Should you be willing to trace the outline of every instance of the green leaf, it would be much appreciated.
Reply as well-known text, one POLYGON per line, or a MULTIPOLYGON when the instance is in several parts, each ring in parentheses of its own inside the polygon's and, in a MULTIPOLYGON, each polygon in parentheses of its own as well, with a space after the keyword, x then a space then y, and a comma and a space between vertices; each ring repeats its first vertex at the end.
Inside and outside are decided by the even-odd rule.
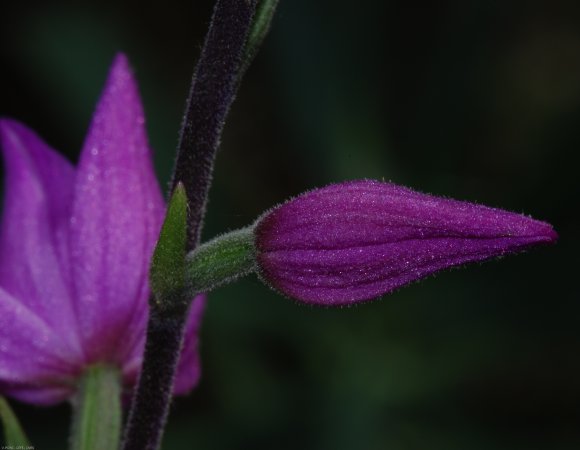
POLYGON ((181 303, 183 301, 185 285, 185 262, 187 235, 187 198, 183 184, 178 183, 170 200, 166 215, 152 259, 150 274, 151 287, 154 295, 152 306, 162 309, 171 309, 177 306, 174 302, 181 303))
POLYGON ((4 439, 6 445, 16 447, 21 446, 25 447, 31 445, 21 426, 16 416, 12 410, 9 404, 4 397, 0 397, 0 418, 2 421, 4 429, 4 439))
POLYGON ((254 17, 253 23, 248 36, 243 58, 240 74, 245 73, 258 51, 268 32, 279 0, 260 0, 254 17))

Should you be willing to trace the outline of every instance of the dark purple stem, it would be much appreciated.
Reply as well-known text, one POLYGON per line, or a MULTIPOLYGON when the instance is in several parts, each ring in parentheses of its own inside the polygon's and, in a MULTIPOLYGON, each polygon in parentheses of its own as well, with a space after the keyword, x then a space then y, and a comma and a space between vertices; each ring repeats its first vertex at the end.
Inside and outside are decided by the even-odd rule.
POLYGON ((250 30, 257 0, 218 0, 213 19, 198 64, 194 73, 181 130, 178 147, 178 153, 171 187, 172 191, 180 180, 184 185, 189 203, 188 230, 188 252, 198 244, 211 180, 216 151, 227 114, 236 95, 247 35, 250 30))
MULTIPOLYGON (((184 185, 188 200, 188 230, 187 251, 191 251, 198 245, 212 173, 215 156, 226 117, 237 91, 245 46, 255 11, 257 0, 217 0, 210 26, 192 81, 180 134, 171 192, 180 181, 184 185)), ((143 366, 130 411, 123 446, 123 450, 155 450, 159 448, 169 409, 175 374, 184 335, 188 307, 179 307, 160 310, 155 307, 156 302, 150 302, 151 306, 143 366)), ((163 299, 162 304, 172 303, 178 305, 189 304, 191 299, 163 299)))
POLYGON ((170 315, 152 308, 148 325, 144 359, 137 392, 134 398, 125 433, 123 450, 155 450, 159 448, 169 409, 169 403, 171 398, 174 376, 182 345, 187 308, 170 315))

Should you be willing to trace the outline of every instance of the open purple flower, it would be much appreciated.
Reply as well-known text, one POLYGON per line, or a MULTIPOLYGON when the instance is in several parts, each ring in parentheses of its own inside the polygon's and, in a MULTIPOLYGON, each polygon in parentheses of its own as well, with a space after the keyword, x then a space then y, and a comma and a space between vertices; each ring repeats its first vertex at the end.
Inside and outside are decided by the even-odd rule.
POLYGON ((257 261, 260 274, 265 281, 286 295, 309 303, 327 305, 343 305, 374 298, 443 269, 521 251, 535 245, 555 242, 557 235, 550 224, 532 219, 527 216, 465 202, 431 196, 389 183, 365 180, 336 184, 308 192, 268 212, 257 221, 255 232, 257 261))
MULTIPOLYGON (((134 384, 141 366, 148 312, 148 275, 149 263, 164 215, 164 203, 154 173, 144 125, 144 115, 137 88, 126 58, 119 54, 114 62, 87 136, 77 168, 48 146, 32 131, 15 121, 4 119, 0 120, 0 132, 6 172, 4 210, 0 233, 0 391, 20 400, 38 404, 53 404, 70 397, 75 392, 76 382, 88 366, 102 363, 118 367, 122 373, 124 386, 128 389, 134 384)), ((194 386, 199 376, 197 334, 205 298, 200 296, 193 302, 174 392, 183 394, 194 386)))

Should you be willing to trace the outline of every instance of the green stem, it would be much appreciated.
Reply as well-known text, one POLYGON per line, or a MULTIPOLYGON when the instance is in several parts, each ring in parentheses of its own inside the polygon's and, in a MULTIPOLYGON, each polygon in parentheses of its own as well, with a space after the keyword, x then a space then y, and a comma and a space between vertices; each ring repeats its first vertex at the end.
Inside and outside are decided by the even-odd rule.
POLYGON ((80 382, 77 395, 73 400, 73 421, 70 445, 72 450, 114 450, 119 447, 121 424, 121 378, 118 370, 109 366, 97 365, 87 369, 80 382))
POLYGON ((31 445, 16 416, 12 410, 9 404, 4 397, 0 397, 0 415, 4 428, 4 440, 7 447, 15 447, 19 446, 24 447, 31 445))
POLYGON ((255 271, 256 267, 253 226, 249 226, 220 236, 200 246, 194 251, 189 253, 186 259, 186 277, 189 289, 193 293, 208 292, 219 286, 255 271))

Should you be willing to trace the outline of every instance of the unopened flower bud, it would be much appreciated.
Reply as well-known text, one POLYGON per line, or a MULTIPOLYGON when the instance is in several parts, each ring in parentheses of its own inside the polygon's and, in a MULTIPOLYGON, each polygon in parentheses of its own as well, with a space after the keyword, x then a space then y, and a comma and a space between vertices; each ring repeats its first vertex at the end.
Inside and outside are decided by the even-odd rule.
POLYGON ((309 303, 332 306, 349 304, 378 297, 443 269, 522 251, 534 245, 556 242, 557 235, 550 224, 519 214, 466 202, 427 195, 389 183, 367 180, 361 180, 332 185, 305 193, 269 211, 258 220, 255 227, 256 256, 260 275, 267 283, 287 296, 309 303))

